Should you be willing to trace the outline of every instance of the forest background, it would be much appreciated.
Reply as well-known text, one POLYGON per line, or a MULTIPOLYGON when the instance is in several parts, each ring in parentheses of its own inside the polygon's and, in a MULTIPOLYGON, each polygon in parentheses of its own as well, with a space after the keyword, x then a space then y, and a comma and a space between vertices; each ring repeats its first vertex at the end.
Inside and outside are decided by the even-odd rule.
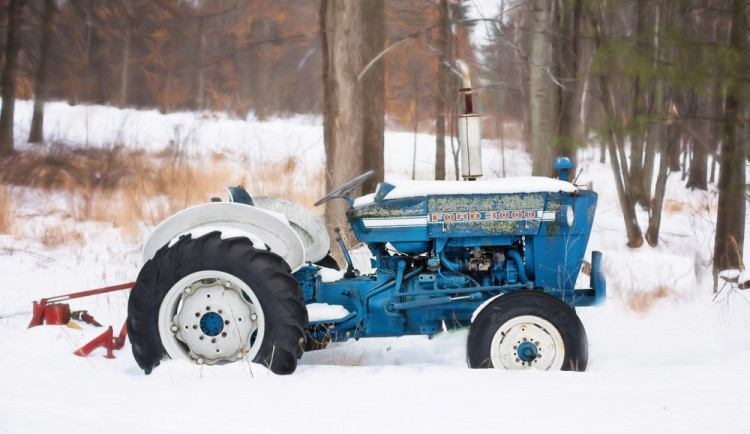
MULTIPOLYGON (((260 120, 302 113, 323 115, 327 162, 324 174, 328 191, 368 169, 377 170, 376 182, 383 179, 383 129, 431 133, 436 136, 435 180, 458 173, 458 146, 452 138, 459 105, 457 59, 467 63, 472 71, 485 138, 522 140, 532 157, 534 175, 551 175, 554 157, 567 156, 575 161, 577 148, 600 145, 611 165, 630 248, 658 244, 667 175, 679 171, 687 189, 706 189, 715 183, 719 191, 713 270, 742 267, 745 213, 749 66, 748 3, 743 0, 534 0, 502 1, 482 6, 483 14, 474 13, 475 2, 450 0, 370 0, 366 1, 320 0, 111 1, 5 0, 0 3, 0 48, 2 53, 0 147, 2 181, 9 185, 46 183, 55 188, 71 159, 113 159, 112 155, 80 156, 44 142, 44 103, 51 100, 175 111, 219 111, 243 118, 251 114, 260 120), (13 137, 14 100, 18 98, 35 102, 29 137, 13 137), (637 206, 648 211, 645 236, 636 215, 637 206)), ((325 215, 330 226, 341 225, 341 210, 329 205, 325 215)), ((107 182, 96 183, 114 188, 121 178, 108 173, 107 182)))

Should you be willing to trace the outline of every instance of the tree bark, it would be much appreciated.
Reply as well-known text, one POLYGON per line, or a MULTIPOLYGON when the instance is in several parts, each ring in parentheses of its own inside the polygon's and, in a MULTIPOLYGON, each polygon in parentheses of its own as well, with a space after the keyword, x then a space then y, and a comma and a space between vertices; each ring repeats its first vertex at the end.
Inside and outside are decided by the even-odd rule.
POLYGON ((709 87, 702 92, 695 96, 698 101, 696 109, 696 118, 691 122, 692 126, 690 133, 692 137, 692 154, 689 165, 686 186, 688 188, 702 190, 707 190, 707 172, 708 166, 709 144, 711 140, 711 123, 708 119, 710 115, 710 108, 713 100, 712 87, 709 87))
MULTIPOLYGON (((599 81, 602 98, 602 108, 605 116, 606 130, 606 140, 618 198, 623 215, 626 232, 628 247, 635 248, 640 247, 643 243, 643 236, 635 212, 635 203, 630 194, 627 182, 629 178, 624 150, 624 135, 616 129, 612 120, 616 118, 616 109, 612 86, 605 72, 599 72, 599 81)), ((605 20, 604 8, 601 8, 599 17, 592 17, 595 31, 595 45, 596 51, 600 49, 604 35, 602 24, 605 20)))
POLYGON ((20 50, 21 16, 21 11, 23 4, 23 0, 10 0, 8 7, 8 24, 5 57, 5 63, 0 80, 0 86, 2 86, 2 108, 0 111, 0 157, 8 156, 14 153, 14 136, 13 132, 14 122, 15 90, 18 56, 20 50))
POLYGON ((722 152, 720 156, 719 193, 713 267, 714 277, 714 291, 716 291, 718 274, 722 269, 743 268, 743 247, 744 241, 746 180, 745 175, 745 153, 743 144, 738 137, 739 123, 738 115, 743 108, 742 92, 740 77, 746 72, 748 51, 746 41, 746 28, 744 8, 744 0, 733 0, 730 33, 729 50, 734 53, 739 60, 727 78, 727 92, 724 119, 722 152))
POLYGON ((551 27, 553 22, 551 18, 551 3, 546 0, 534 0, 532 4, 532 25, 533 29, 532 44, 532 62, 530 73, 531 140, 532 156, 532 174, 540 176, 552 176, 553 158, 552 142, 556 119, 555 88, 550 76, 551 51, 552 47, 550 36, 554 31, 551 27))
POLYGON ((89 48, 88 64, 93 85, 92 92, 90 96, 93 103, 98 104, 107 104, 110 100, 110 78, 108 68, 109 64, 107 56, 108 54, 105 39, 98 27, 102 25, 93 13, 96 7, 95 0, 89 0, 88 12, 89 14, 89 48))
POLYGON ((122 62, 120 82, 120 98, 119 103, 120 107, 126 107, 128 102, 128 95, 130 74, 129 71, 131 52, 131 28, 132 6, 132 0, 123 0, 125 12, 125 32, 123 44, 122 62))
MULTIPOLYGON (((336 188, 336 181, 333 175, 337 175, 333 169, 333 163, 336 157, 335 150, 337 146, 336 140, 338 136, 335 133, 339 111, 338 100, 338 87, 333 74, 333 63, 331 51, 331 43, 333 28, 330 6, 333 0, 321 0, 319 12, 321 54, 322 60, 323 104, 324 144, 326 158, 325 181, 326 191, 330 191, 336 188)), ((329 231, 339 223, 332 203, 327 203, 325 213, 325 218, 329 231)))
POLYGON ((440 0, 439 5, 439 19, 441 24, 438 31, 437 46, 439 56, 437 59, 437 86, 435 97, 436 116, 435 120, 436 142, 435 165, 435 180, 444 180, 446 177, 446 168, 445 164, 446 156, 446 110, 450 93, 448 92, 449 74, 448 65, 453 60, 451 55, 450 44, 451 33, 450 30, 450 7, 447 0, 440 0))
POLYGON ((568 157, 576 165, 576 150, 582 143, 581 100, 581 86, 579 74, 579 61, 581 49, 581 24, 583 9, 583 0, 559 0, 558 17, 560 33, 556 46, 555 63, 558 78, 562 85, 557 87, 557 118, 555 148, 558 155, 568 157))
MULTIPOLYGON (((617 194, 624 220, 628 242, 627 246, 633 248, 640 247, 643 243, 643 239, 642 232, 638 223, 635 211, 635 203, 630 195, 626 186, 627 172, 623 171, 622 149, 624 148, 621 138, 611 125, 608 129, 607 146, 609 151, 610 161, 614 176, 617 194)), ((600 76, 600 80, 603 99, 603 106, 605 111, 611 120, 614 116, 613 99, 611 94, 611 90, 604 76, 600 76)))
MULTIPOLYGON (((362 185, 362 192, 373 192, 379 183, 384 180, 384 141, 385 119, 385 60, 384 55, 373 64, 357 83, 357 103, 364 105, 361 121, 363 130, 364 164, 364 171, 373 170, 376 174, 362 185)), ((359 67, 358 72, 385 48, 385 5, 384 0, 369 0, 361 2, 360 8, 362 63, 359 67)))
POLYGON ((32 119, 28 141, 30 143, 40 143, 44 141, 43 133, 44 113, 44 107, 47 97, 47 66, 50 53, 52 38, 52 29, 53 19, 55 12, 55 0, 45 0, 42 24, 39 62, 37 66, 37 73, 35 79, 35 94, 32 119))
MULTIPOLYGON (((721 91, 718 83, 710 86, 701 88, 696 96, 696 118, 693 124, 694 128, 691 132, 693 136, 693 151, 688 174, 687 187, 692 189, 707 190, 708 166, 708 156, 716 153, 716 147, 720 134, 715 131, 715 119, 719 119, 721 116, 719 107, 715 101, 720 100, 721 91)), ((714 20, 710 37, 711 44, 719 41, 718 26, 714 20)), ((692 54, 694 60, 690 63, 701 62, 700 51, 692 54)), ((713 67, 708 69, 714 76, 718 74, 717 68, 713 67)))
MULTIPOLYGON (((645 89, 643 80, 640 73, 640 68, 636 68, 636 72, 631 76, 632 87, 633 111, 631 115, 629 128, 630 132, 631 155, 629 177, 628 181, 633 201, 639 203, 644 206, 648 206, 649 195, 644 190, 642 181, 643 175, 644 142, 646 130, 644 120, 647 113, 645 89)), ((633 61, 639 64, 646 62, 645 58, 648 48, 647 36, 645 35, 646 23, 646 0, 638 0, 636 4, 636 28, 635 57, 633 61)))
POLYGON ((669 164, 669 168, 671 172, 680 172, 681 170, 680 157, 682 150, 679 140, 675 145, 676 146, 671 147, 666 156, 668 160, 669 164))
POLYGON ((666 128, 667 134, 665 132, 664 124, 660 123, 659 128, 653 128, 650 134, 655 134, 655 140, 660 146, 660 152, 662 156, 658 170, 654 195, 651 205, 649 223, 645 238, 648 244, 652 247, 656 247, 658 243, 663 205, 666 192, 666 186, 669 169, 669 163, 664 156, 668 155, 669 149, 679 141, 681 134, 681 129, 677 122, 673 122, 666 128))
POLYGON ((206 29, 209 17, 203 14, 198 21, 198 33, 197 37, 198 41, 197 54, 197 61, 199 68, 197 72, 196 82, 197 82, 194 107, 198 110, 202 110, 206 108, 205 94, 206 70, 205 63, 206 29))
MULTIPOLYGON (((367 71, 360 82, 356 78, 370 60, 380 52, 382 44, 367 44, 369 36, 364 22, 370 18, 371 9, 363 7, 365 2, 340 0, 323 0, 320 9, 321 31, 321 43, 323 47, 324 113, 324 135, 326 154, 326 184, 328 192, 365 172, 365 143, 370 140, 382 140, 384 124, 382 119, 368 119, 378 114, 366 109, 370 102, 370 98, 381 98, 384 91, 382 78, 371 77, 367 82, 363 79, 370 74, 377 75, 382 68, 367 71)), ((328 228, 332 231, 334 227, 347 228, 345 212, 349 206, 344 200, 334 200, 327 203, 325 215, 328 228)), ((368 159, 383 159, 381 144, 378 155, 367 155, 368 159)), ((346 235, 347 231, 343 230, 341 234, 346 235)))

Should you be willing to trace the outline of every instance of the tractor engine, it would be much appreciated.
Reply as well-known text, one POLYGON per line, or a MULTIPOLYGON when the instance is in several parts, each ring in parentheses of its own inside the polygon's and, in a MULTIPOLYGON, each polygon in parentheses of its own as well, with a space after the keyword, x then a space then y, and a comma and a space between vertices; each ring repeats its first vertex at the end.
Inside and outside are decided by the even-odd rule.
POLYGON ((485 283, 485 285, 502 285, 508 283, 517 283, 518 269, 515 262, 507 259, 505 248, 497 247, 486 248, 466 249, 455 251, 450 250, 446 252, 443 264, 453 264, 452 271, 465 274, 472 277, 476 281, 485 283))

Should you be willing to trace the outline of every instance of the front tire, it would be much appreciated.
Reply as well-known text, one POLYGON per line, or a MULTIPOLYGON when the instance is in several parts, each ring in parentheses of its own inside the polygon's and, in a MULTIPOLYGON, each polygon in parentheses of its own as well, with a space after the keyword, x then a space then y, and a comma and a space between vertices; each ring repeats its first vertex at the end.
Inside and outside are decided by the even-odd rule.
POLYGON ((220 232, 213 232, 195 239, 188 235, 181 237, 172 247, 164 246, 143 267, 129 298, 127 328, 136 362, 148 375, 166 355, 172 358, 188 358, 199 364, 224 363, 244 359, 263 364, 276 374, 290 374, 296 369, 297 359, 302 355, 308 319, 299 284, 282 258, 266 249, 256 249, 248 238, 234 238, 222 240, 220 232))
POLYGON ((477 316, 470 330, 467 346, 468 364, 472 368, 537 369, 546 370, 585 371, 588 359, 588 342, 584 328, 574 309, 554 296, 538 291, 521 290, 500 296, 485 307, 477 316))

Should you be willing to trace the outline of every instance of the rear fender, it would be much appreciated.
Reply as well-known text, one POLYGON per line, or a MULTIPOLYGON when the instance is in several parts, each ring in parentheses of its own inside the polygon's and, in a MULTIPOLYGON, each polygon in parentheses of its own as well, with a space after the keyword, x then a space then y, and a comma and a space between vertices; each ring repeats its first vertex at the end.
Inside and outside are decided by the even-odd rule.
POLYGON ((304 264, 305 252, 301 239, 281 215, 258 208, 239 203, 230 203, 220 202, 200 205, 180 211, 159 224, 144 244, 142 255, 144 262, 152 258, 158 249, 185 234, 200 235, 217 230, 222 232, 225 237, 236 236, 246 236, 258 247, 268 246, 270 250, 283 258, 294 272, 304 264))

